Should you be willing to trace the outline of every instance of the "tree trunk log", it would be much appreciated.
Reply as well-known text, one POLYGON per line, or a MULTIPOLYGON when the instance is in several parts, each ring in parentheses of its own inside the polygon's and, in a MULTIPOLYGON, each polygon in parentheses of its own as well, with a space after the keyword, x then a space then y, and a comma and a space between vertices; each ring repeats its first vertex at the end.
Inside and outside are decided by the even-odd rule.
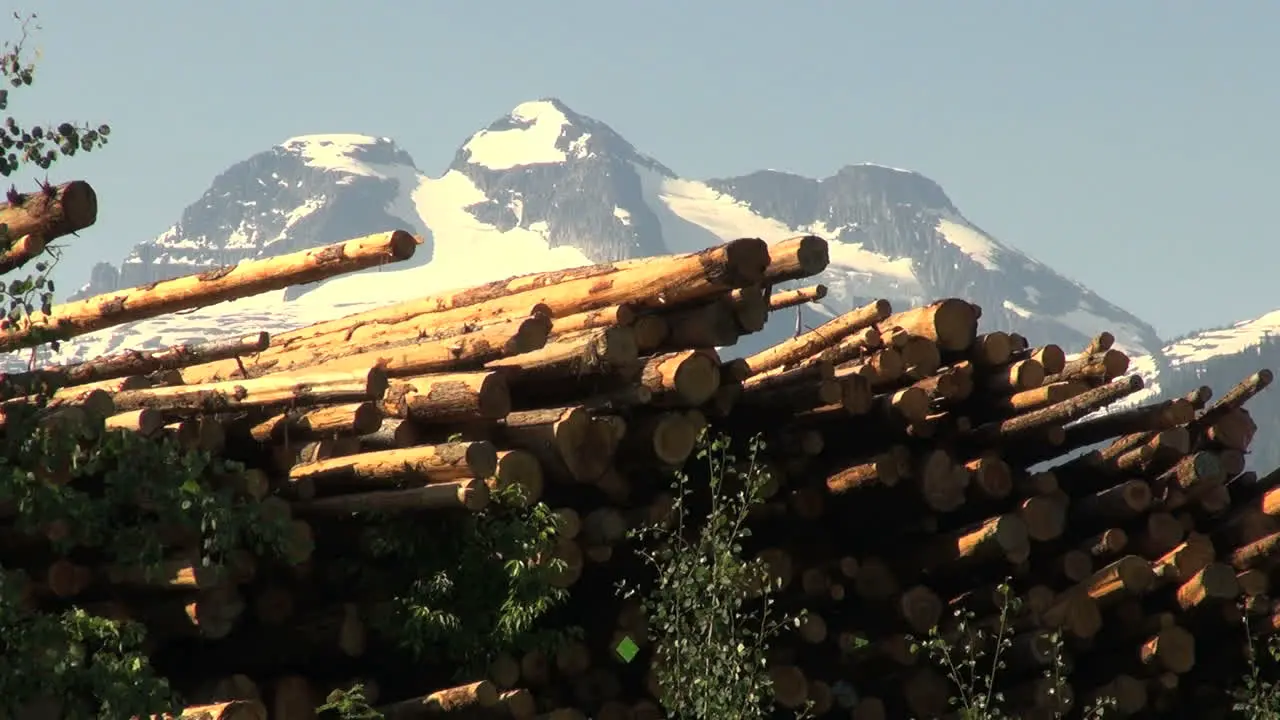
POLYGON ((237 265, 109 293, 53 307, 50 314, 37 313, 19 327, 0 331, 0 350, 11 350, 44 342, 46 332, 65 339, 128 322, 151 318, 174 312, 242 298, 303 283, 312 282, 412 257, 419 241, 404 231, 392 231, 281 256, 241 262, 237 265))

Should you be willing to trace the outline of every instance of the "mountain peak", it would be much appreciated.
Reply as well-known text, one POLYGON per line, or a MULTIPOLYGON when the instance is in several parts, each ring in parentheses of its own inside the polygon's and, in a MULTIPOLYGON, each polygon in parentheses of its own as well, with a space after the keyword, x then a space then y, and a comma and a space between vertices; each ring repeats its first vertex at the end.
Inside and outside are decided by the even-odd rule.
POLYGON ((275 146, 272 151, 277 154, 299 159, 308 167, 324 171, 371 177, 380 177, 384 174, 375 166, 401 166, 416 167, 411 156, 389 138, 358 134, 311 134, 292 137, 275 146))
POLYGON ((548 165, 559 165, 592 158, 607 157, 630 161, 668 176, 674 176, 673 172, 639 151, 605 123, 574 111, 558 98, 550 97, 520 103, 507 114, 471 136, 459 150, 451 168, 503 172, 548 165))

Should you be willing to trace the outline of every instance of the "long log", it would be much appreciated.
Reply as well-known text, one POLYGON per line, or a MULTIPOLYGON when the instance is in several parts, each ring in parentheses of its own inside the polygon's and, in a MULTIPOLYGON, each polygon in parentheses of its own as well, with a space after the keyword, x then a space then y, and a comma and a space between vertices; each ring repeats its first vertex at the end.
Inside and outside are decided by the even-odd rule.
POLYGON ((989 442, 1041 429, 1052 424, 1069 422, 1141 389, 1144 385, 1141 376, 1133 375, 1124 380, 1107 384, 1057 404, 1006 420, 989 423, 976 428, 965 436, 977 442, 989 442))
POLYGON ((889 301, 881 299, 843 314, 809 331, 746 358, 749 376, 798 363, 803 359, 834 345, 844 338, 880 322, 890 315, 891 309, 889 301))
POLYGON ((51 337, 65 339, 124 323, 242 298, 303 283, 313 282, 391 262, 407 260, 413 256, 419 240, 405 231, 391 231, 276 257, 242 262, 236 265, 113 292, 53 307, 49 314, 36 313, 20 326, 0 330, 0 350, 11 350, 44 342, 51 337))
POLYGON ((397 513, 439 509, 459 508, 475 512, 486 508, 490 499, 490 492, 486 484, 478 480, 469 478, 458 480, 446 481, 413 488, 380 490, 360 493, 351 493, 293 502, 293 511, 299 515, 334 516, 340 517, 362 512, 377 513, 397 513))
POLYGON ((464 290, 446 292, 346 316, 276 336, 279 342, 345 331, 360 325, 401 323, 420 316, 436 315, 426 321, 439 325, 474 322, 527 312, 538 304, 552 317, 559 318, 614 305, 631 304, 637 309, 653 309, 704 298, 761 281, 770 258, 767 245, 761 240, 744 238, 695 253, 651 258, 515 277, 464 290))
POLYGON ((381 405, 383 412, 390 417, 409 419, 424 425, 493 420, 506 416, 511 409, 510 392, 504 375, 496 371, 427 375, 394 381, 388 389, 381 405))
POLYGON ((367 401, 316 408, 290 410, 252 425, 247 432, 256 442, 308 442, 339 434, 363 435, 377 432, 383 416, 376 402, 367 401))
POLYGON ((551 328, 551 320, 543 315, 524 319, 518 323, 494 325, 454 337, 426 342, 402 341, 386 347, 358 348, 309 348, 272 356, 252 363, 224 362, 189 367, 182 370, 184 381, 190 384, 242 378, 247 370, 249 377, 259 377, 269 373, 287 372, 307 368, 314 370, 351 370, 376 366, 384 368, 390 377, 405 377, 430 373, 478 369, 490 360, 540 349, 545 345, 551 328))
POLYGON ((253 335, 172 346, 158 350, 144 351, 132 350, 66 365, 50 365, 32 371, 0 375, 0 400, 45 391, 49 388, 65 387, 129 376, 146 374, 178 369, 192 365, 237 357, 262 351, 269 345, 268 333, 262 332, 253 335))
POLYGON ((114 397, 117 411, 152 408, 170 411, 187 411, 213 413, 239 409, 285 405, 301 406, 381 399, 388 386, 386 371, 375 367, 351 372, 318 372, 272 375, 259 378, 227 382, 140 389, 117 393, 114 397))
POLYGON ((606 374, 634 365, 640 354, 630 327, 610 327, 588 331, 572 337, 558 338, 538 350, 493 360, 486 364, 486 368, 513 372, 511 379, 512 384, 525 384, 568 379, 593 375, 606 374))
POLYGON ((497 453, 491 443, 481 441, 450 443, 362 453, 293 466, 289 472, 289 480, 294 483, 307 482, 315 486, 317 492, 322 492, 330 485, 351 485, 377 488, 392 482, 426 484, 470 478, 484 479, 493 476, 497 468, 497 453))
POLYGON ((828 289, 826 285, 818 284, 816 285, 772 293, 768 299, 768 308, 770 312, 774 312, 795 306, 820 301, 827 295, 828 289))

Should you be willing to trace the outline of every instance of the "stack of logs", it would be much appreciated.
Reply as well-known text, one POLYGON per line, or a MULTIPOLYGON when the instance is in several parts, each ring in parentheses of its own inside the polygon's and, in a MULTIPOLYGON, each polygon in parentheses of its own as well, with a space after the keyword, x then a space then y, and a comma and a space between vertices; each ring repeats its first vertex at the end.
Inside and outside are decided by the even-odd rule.
MULTIPOLYGON (((810 705, 817 717, 945 717, 953 690, 940 669, 909 651, 912 636, 951 632, 952 608, 973 610, 981 627, 1005 626, 1013 639, 1000 682, 1018 717, 1040 717, 1105 696, 1123 717, 1194 704, 1206 718, 1230 705, 1223 689, 1240 675, 1244 616, 1257 628, 1280 628, 1280 608, 1269 600, 1271 558, 1280 541, 1280 475, 1245 472, 1245 454, 1256 428, 1243 404, 1273 379, 1264 369, 1211 403, 1208 387, 1187 397, 1103 414, 1094 413, 1143 387, 1107 332, 1074 357, 1055 345, 1033 347, 1016 333, 978 331, 979 307, 957 298, 895 313, 886 300, 872 302, 754 355, 727 361, 720 353, 781 310, 823 298, 822 285, 775 292, 773 286, 819 274, 828 264, 826 241, 806 235, 773 243, 743 238, 699 252, 527 275, 400 303, 286 332, 123 354, 2 377, 2 403, 20 403, 45 382, 60 385, 52 405, 107 428, 161 437, 250 464, 237 489, 291 520, 290 549, 310 576, 343 549, 325 542, 325 525, 355 513, 480 512, 497 488, 518 484, 528 500, 548 503, 560 516, 558 585, 572 588, 566 615, 587 632, 555 653, 500 656, 469 685, 379 697, 378 677, 364 677, 366 690, 389 718, 659 718, 643 612, 612 589, 631 566, 627 529, 666 518, 674 503, 663 475, 686 464, 703 429, 766 439, 767 500, 756 509, 751 548, 783 582, 782 605, 807 612, 799 630, 776 641, 769 657, 776 700, 784 709, 810 705), (1065 693, 1041 676, 1054 661, 1054 632, 1061 633, 1065 693), (1019 602, 1007 614, 996 589, 1007 579, 1019 602), (641 647, 630 661, 615 650, 624 637, 641 647)), ((340 602, 319 620, 293 614, 288 580, 263 575, 247 557, 233 573, 211 576, 177 552, 164 578, 59 559, 36 571, 32 602, 68 602, 146 623, 155 646, 186 635, 243 648, 301 622, 355 668, 366 648, 361 605, 340 602), (139 608, 100 599, 139 585, 172 599, 139 608)), ((29 346, 39 327, 72 335, 408 259, 419 241, 398 230, 57 306, 30 324, 0 329, 0 350, 29 346)), ((213 674, 185 690, 192 717, 310 719, 329 688, 292 668, 264 672, 255 661, 250 672, 213 674)), ((28 234, 57 235, 47 219, 28 234)))

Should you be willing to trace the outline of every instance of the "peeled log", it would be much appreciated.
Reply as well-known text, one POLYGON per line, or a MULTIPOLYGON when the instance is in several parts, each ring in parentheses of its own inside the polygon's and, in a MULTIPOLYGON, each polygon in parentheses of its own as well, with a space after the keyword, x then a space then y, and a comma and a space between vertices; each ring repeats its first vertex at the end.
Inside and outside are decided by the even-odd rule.
POLYGON ((989 398, 981 398, 992 407, 1006 414, 1022 413, 1044 408, 1070 399, 1090 390, 1090 386, 1081 381, 1066 381, 1041 386, 1033 389, 1021 391, 1005 397, 989 398))
MULTIPOLYGON (((96 222, 97 208, 96 193, 88 183, 83 181, 71 181, 60 185, 43 188, 37 192, 10 196, 11 200, 0 205, 0 225, 5 226, 5 238, 16 239, 26 236, 38 236, 46 243, 92 226, 96 222)), ((7 272, 11 268, 0 268, 0 273, 7 272)))
POLYGON ((695 253, 647 258, 624 262, 527 275, 460 291, 439 294, 363 312, 280 335, 280 339, 321 335, 371 323, 393 323, 433 314, 441 317, 429 319, 436 324, 474 322, 525 313, 536 304, 544 308, 553 319, 615 305, 630 304, 637 308, 657 308, 698 299, 760 282, 769 261, 768 246, 761 240, 744 238, 695 253))
POLYGON ((591 329, 615 326, 628 326, 634 323, 637 315, 635 310, 632 306, 624 304, 605 307, 559 318, 554 320, 551 331, 552 337, 591 329))
POLYGON ((338 434, 364 435, 376 432, 380 426, 383 416, 377 404, 371 401, 343 404, 310 409, 291 410, 254 425, 247 431, 256 442, 307 442, 338 434))
POLYGON ((762 280, 765 284, 775 285, 786 281, 815 276, 825 270, 829 262, 829 244, 823 239, 813 235, 805 235, 782 240, 769 245, 769 261, 762 280))
POLYGON ((888 327, 898 326, 910 334, 926 338, 936 343, 940 350, 948 352, 959 352, 967 350, 977 337, 977 325, 979 313, 975 306, 961 299, 951 298, 895 314, 883 319, 879 326, 883 334, 888 327))
POLYGON ((124 323, 242 298, 303 283, 312 282, 392 262, 407 260, 414 254, 418 241, 406 231, 391 231, 299 252, 258 260, 245 261, 236 265, 96 296, 81 301, 55 306, 50 314, 36 313, 18 328, 0 331, 0 350, 10 350, 44 342, 51 331, 58 338, 69 338, 124 323))
POLYGON ((634 334, 630 327, 613 327, 587 331, 580 335, 556 339, 540 349, 491 361, 485 368, 515 371, 510 377, 511 384, 533 384, 550 381, 564 380, 593 375, 606 374, 633 365, 639 356, 634 334))
POLYGON ((768 299, 768 306, 770 313, 798 305, 819 301, 827 295, 828 289, 825 285, 819 284, 812 286, 804 287, 792 290, 782 291, 771 294, 768 299))
POLYGON ((695 407, 709 400, 718 388, 721 380, 719 356, 714 351, 694 349, 654 356, 645 360, 640 381, 642 385, 651 391, 653 401, 659 404, 695 407))
POLYGON ((511 397, 505 377, 497 371, 427 375, 392 382, 380 406, 387 416, 412 420, 423 425, 492 420, 506 416, 511 408, 511 397))
POLYGON ((418 481, 413 484, 427 484, 469 478, 487 478, 493 476, 497 467, 497 454, 492 444, 480 441, 441 444, 355 454, 292 466, 289 473, 290 482, 312 482, 319 491, 331 485, 379 486, 395 481, 418 481))
POLYGON ((975 441, 985 443, 1019 435, 1076 419, 1140 390, 1144 385, 1141 376, 1133 375, 1124 380, 1106 384, 1054 405, 1006 420, 984 424, 966 435, 975 441))
POLYGON ((269 335, 264 332, 242 337, 179 345, 152 351, 129 350, 115 355, 105 356, 63 366, 50 365, 33 371, 0 375, 0 399, 35 393, 46 387, 63 387, 181 368, 196 364, 231 358, 259 352, 268 346, 269 335))
POLYGON ((1109 382, 1123 374, 1129 369, 1129 357, 1120 351, 1108 349, 1094 354, 1086 354, 1066 362, 1063 369, 1060 373, 1047 376, 1044 382, 1051 383, 1072 380, 1083 380, 1096 382, 1109 382))
POLYGON ((114 396, 116 407, 120 411, 147 408, 164 410, 215 413, 230 410, 290 404, 295 406, 380 399, 388 387, 386 372, 378 368, 352 372, 320 372, 273 375, 260 378, 199 385, 188 385, 131 390, 118 393, 114 396))
POLYGON ((746 358, 750 376, 766 371, 791 365, 834 345, 844 338, 885 319, 891 311, 889 301, 881 299, 841 315, 814 329, 746 358))
MULTIPOLYGON (((244 366, 251 377, 306 368, 317 370, 346 370, 379 366, 385 369, 390 377, 405 377, 429 373, 477 369, 487 361, 538 349, 545 345, 552 324, 548 317, 530 317, 518 323, 494 325, 468 333, 440 340, 399 342, 390 346, 368 348, 351 352, 345 347, 323 350, 312 348, 276 355, 244 366)), ((223 362, 183 369, 183 376, 187 384, 243 377, 240 364, 223 362)))

